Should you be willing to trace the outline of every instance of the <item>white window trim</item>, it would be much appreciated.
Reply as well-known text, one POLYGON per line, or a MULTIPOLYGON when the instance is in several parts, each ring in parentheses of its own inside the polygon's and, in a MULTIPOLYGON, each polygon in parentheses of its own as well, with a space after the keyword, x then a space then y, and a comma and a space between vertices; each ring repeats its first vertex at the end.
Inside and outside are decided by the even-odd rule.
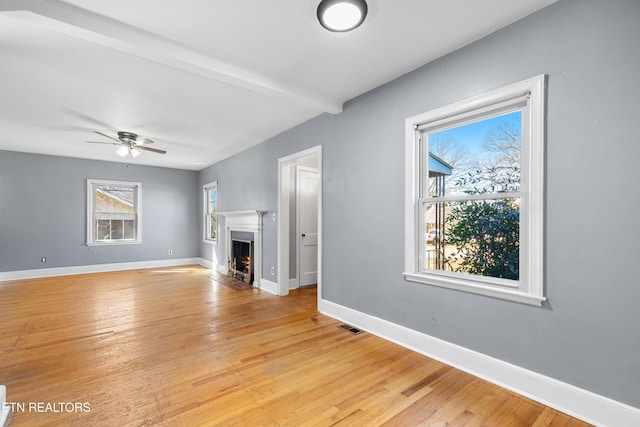
POLYGON ((540 75, 484 94, 405 119, 405 267, 404 276, 405 280, 459 290, 539 306, 546 300, 544 296, 543 269, 544 249, 543 245, 544 219, 544 143, 545 75, 540 75), (514 99, 520 99, 527 94, 527 105, 522 110, 522 122, 528 124, 528 132, 521 135, 522 141, 521 164, 522 172, 521 191, 521 210, 520 281, 514 281, 433 270, 423 272, 419 263, 422 240, 419 233, 422 228, 420 224, 419 182, 420 178, 420 129, 472 120, 479 113, 499 109, 514 99))
MULTIPOLYGON (((203 242, 211 244, 217 244, 217 238, 213 239, 209 238, 208 227, 208 190, 215 187, 217 191, 217 181, 214 181, 203 185, 203 213, 202 217, 203 223, 203 242)), ((217 209, 217 203, 216 205, 216 211, 217 209)))
POLYGON ((87 233, 86 242, 86 246, 104 246, 123 245, 138 244, 142 243, 142 229, 141 225, 142 211, 142 186, 141 182, 135 182, 93 179, 87 179, 87 213, 86 217, 87 221, 86 228, 87 233), (136 230, 136 240, 94 240, 94 207, 95 201, 93 189, 95 185, 106 185, 133 186, 137 187, 135 204, 136 208, 135 218, 136 230))

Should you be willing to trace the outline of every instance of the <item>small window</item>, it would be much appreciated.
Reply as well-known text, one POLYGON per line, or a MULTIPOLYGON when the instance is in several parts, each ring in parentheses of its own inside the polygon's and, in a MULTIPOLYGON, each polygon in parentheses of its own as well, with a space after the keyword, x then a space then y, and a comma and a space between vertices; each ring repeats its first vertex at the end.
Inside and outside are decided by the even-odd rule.
POLYGON ((542 239, 544 92, 544 75, 499 90, 407 119, 406 236, 405 278, 409 280, 538 305, 544 301, 542 278, 542 239))
POLYGON ((113 181, 107 181, 87 179, 87 245, 108 245, 117 244, 140 243, 141 239, 140 215, 141 183, 113 181))
POLYGON ((204 191, 204 234, 204 241, 214 242, 217 241, 217 182, 207 184, 203 187, 204 191))

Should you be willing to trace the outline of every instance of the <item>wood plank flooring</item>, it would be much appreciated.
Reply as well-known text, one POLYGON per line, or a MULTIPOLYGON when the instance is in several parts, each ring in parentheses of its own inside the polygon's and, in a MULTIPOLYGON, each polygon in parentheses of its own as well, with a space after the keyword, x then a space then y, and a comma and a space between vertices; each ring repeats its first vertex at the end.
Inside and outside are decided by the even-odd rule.
POLYGON ((10 426, 70 425, 75 426, 332 426, 585 426, 582 422, 496 386, 367 333, 353 335, 339 328, 340 322, 316 313, 316 288, 296 289, 287 297, 277 297, 255 289, 241 290, 224 285, 224 278, 209 279, 210 271, 196 266, 81 275, 0 283, 0 384, 7 385, 7 400, 15 405, 10 426))

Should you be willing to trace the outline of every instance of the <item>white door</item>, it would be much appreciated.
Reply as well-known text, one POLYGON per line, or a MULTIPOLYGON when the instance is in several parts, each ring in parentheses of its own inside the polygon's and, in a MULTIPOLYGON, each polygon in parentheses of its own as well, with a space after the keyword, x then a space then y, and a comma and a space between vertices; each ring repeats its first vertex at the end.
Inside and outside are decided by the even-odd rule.
POLYGON ((297 207, 297 223, 298 237, 297 241, 298 255, 297 257, 299 286, 311 285, 317 283, 318 258, 318 199, 320 182, 319 177, 319 173, 317 169, 309 168, 298 166, 297 169, 296 203, 297 207))

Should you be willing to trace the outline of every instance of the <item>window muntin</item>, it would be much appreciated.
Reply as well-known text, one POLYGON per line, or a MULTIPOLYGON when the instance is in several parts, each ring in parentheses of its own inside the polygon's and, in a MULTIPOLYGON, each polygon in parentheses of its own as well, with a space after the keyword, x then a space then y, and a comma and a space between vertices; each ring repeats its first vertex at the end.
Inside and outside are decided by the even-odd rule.
POLYGON ((204 232, 204 241, 216 242, 217 238, 217 182, 213 182, 205 185, 203 188, 204 192, 204 220, 203 224, 204 232))
POLYGON ((106 181, 90 179, 87 182, 87 245, 102 245, 136 243, 141 243, 140 210, 141 184, 136 182, 106 181))
POLYGON ((406 211, 405 278, 412 281, 446 287, 538 305, 544 301, 542 280, 543 184, 544 76, 539 76, 492 92, 409 118, 406 122, 406 211))

